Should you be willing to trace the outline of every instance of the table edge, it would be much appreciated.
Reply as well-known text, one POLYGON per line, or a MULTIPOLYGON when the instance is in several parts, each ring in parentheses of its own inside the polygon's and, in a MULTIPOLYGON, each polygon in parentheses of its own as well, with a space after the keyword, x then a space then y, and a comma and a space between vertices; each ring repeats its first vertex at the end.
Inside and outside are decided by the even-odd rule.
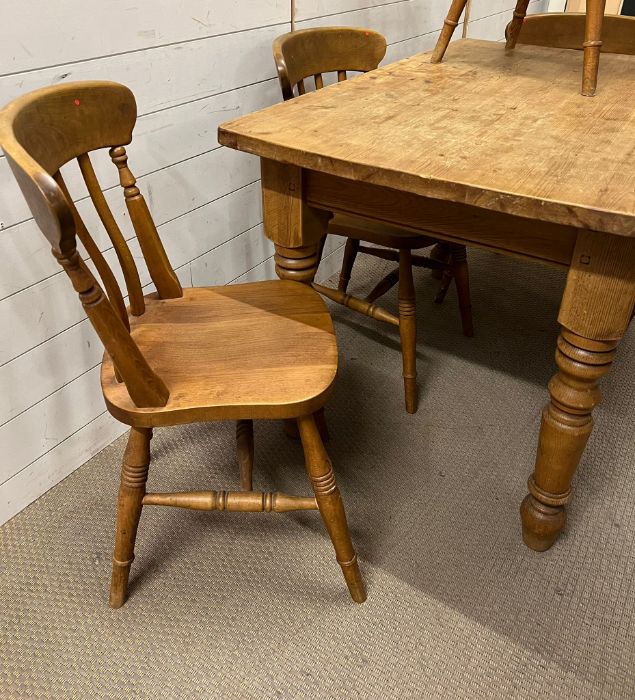
POLYGON ((517 216, 625 237, 635 237, 635 216, 615 211, 597 209, 558 200, 545 200, 530 196, 485 188, 462 182, 450 182, 434 178, 427 178, 399 171, 376 167, 361 163, 355 163, 355 176, 351 177, 351 167, 349 162, 316 154, 307 156, 307 152, 276 144, 263 139, 245 135, 228 128, 232 121, 218 126, 218 141, 223 146, 270 160, 355 181, 361 181, 422 196, 468 205, 517 216), (391 184, 385 184, 381 175, 390 174, 391 184))

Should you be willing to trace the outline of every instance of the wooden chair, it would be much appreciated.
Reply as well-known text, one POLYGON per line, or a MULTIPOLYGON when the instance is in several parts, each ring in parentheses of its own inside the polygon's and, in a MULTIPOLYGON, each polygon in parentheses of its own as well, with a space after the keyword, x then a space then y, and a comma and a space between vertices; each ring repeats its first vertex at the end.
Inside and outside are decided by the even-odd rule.
POLYGON ((337 347, 331 320, 324 302, 309 286, 285 280, 231 286, 183 289, 171 267, 143 197, 128 166, 125 146, 131 142, 137 107, 132 92, 122 85, 102 81, 73 83, 42 89, 17 99, 0 112, 0 144, 37 223, 51 245, 52 252, 68 276, 106 350, 100 379, 109 413, 132 428, 123 460, 109 605, 117 608, 124 603, 139 519, 144 505, 174 506, 200 510, 260 512, 320 509, 352 598, 359 603, 365 599, 364 587, 347 525, 343 503, 313 415, 327 402, 337 370, 337 347), (184 493, 145 493, 153 427, 215 420, 236 420, 241 491, 208 491, 184 493), (252 419, 296 419, 315 497, 301 497, 252 491, 253 443, 252 419), (107 147, 118 172, 127 208, 156 292, 143 296, 139 273, 128 246, 103 196, 88 152, 107 147), (76 157, 91 199, 111 240, 123 272, 129 300, 128 310, 114 275, 80 217, 60 173, 60 167, 76 157), (79 237, 101 277, 107 297, 75 247, 79 237))
MULTIPOLYGON (((464 246, 444 243, 427 236, 342 213, 336 213, 329 223, 328 233, 343 236, 347 241, 337 290, 314 283, 313 287, 327 298, 368 316, 399 327, 401 342, 406 409, 410 414, 417 411, 415 294, 412 270, 412 265, 430 268, 441 273, 443 280, 435 301, 441 304, 452 281, 456 282, 464 335, 472 337, 473 331, 466 250, 464 246), (399 267, 383 278, 363 300, 346 294, 356 256, 359 252, 397 262, 399 267), (399 283, 399 317, 376 305, 375 301, 399 283), (430 258, 415 254, 411 251, 437 245, 437 249, 430 258), (380 248, 364 246, 360 242, 373 243, 380 248)), ((386 42, 382 34, 366 29, 339 27, 324 27, 296 31, 282 35, 273 42, 273 52, 284 101, 292 99, 306 92, 305 80, 312 77, 316 89, 324 88, 324 73, 336 73, 338 81, 347 80, 347 72, 367 72, 377 68, 386 51, 386 42)))
MULTIPOLYGON (((576 47, 584 50, 582 90, 582 96, 594 96, 596 91, 600 54, 603 43, 603 28, 606 0, 586 0, 585 29, 576 47)), ((437 63, 441 61, 467 4, 468 0, 452 0, 444 25, 431 58, 432 63, 437 63)), ((517 0, 512 20, 506 33, 506 48, 511 49, 515 48, 521 29, 526 18, 530 0, 517 0)))
MULTIPOLYGON (((521 44, 571 49, 581 49, 585 30, 586 15, 580 13, 547 13, 527 16, 523 24, 517 39, 517 43, 521 44)), ((635 55, 635 17, 606 15, 604 21, 601 52, 608 53, 635 55)), ((506 28, 506 36, 511 30, 511 22, 506 28)))

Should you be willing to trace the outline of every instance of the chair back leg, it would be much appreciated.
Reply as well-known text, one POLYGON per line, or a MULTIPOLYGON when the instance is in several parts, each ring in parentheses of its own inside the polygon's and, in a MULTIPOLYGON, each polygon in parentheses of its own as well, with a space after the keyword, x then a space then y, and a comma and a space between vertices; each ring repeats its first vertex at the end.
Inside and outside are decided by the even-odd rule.
MULTIPOLYGON (((314 414, 314 418, 323 442, 328 442, 330 438, 324 407, 323 407, 314 414)), ((284 431, 287 436, 288 437, 294 440, 300 440, 300 434, 297 421, 296 419, 286 419, 284 423, 284 431)))
POLYGON ((365 301, 372 303, 392 289, 399 281, 399 269, 397 267, 382 278, 365 298, 365 301))

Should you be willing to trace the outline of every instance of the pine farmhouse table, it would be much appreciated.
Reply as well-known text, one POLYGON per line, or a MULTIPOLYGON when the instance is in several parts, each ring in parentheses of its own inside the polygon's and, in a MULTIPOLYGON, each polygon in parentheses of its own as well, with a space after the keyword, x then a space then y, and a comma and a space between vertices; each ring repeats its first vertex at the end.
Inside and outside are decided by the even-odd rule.
POLYGON ((261 157, 265 233, 275 244, 276 269, 279 277, 311 282, 318 262, 317 251, 331 212, 357 215, 418 231, 433 232, 435 237, 569 269, 558 318, 561 328, 556 351, 557 372, 549 384, 550 401, 543 412, 535 466, 521 510, 523 537, 528 547, 543 552, 554 543, 563 527, 571 481, 592 429, 592 410, 600 401, 599 379, 609 371, 618 345, 630 322, 635 300, 635 56, 603 55, 601 88, 592 100, 577 91, 581 58, 578 51, 524 46, 507 53, 500 43, 464 39, 450 45, 447 62, 432 65, 428 54, 419 55, 222 125, 219 130, 220 144, 261 157))

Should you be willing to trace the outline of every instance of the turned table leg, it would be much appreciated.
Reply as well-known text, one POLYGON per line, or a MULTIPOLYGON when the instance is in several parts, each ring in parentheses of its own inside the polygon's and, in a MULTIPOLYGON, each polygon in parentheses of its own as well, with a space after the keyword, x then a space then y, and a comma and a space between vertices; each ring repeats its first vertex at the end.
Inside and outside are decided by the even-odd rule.
POLYGON ((248 491, 253 490, 254 441, 253 424, 252 420, 243 419, 237 421, 236 428, 237 452, 241 489, 248 491))
MULTIPOLYGON (((288 280, 311 284, 317 271, 331 213, 309 207, 306 202, 305 176, 301 168, 261 158, 264 227, 266 236, 274 242, 275 250, 274 260, 276 273, 281 280, 288 280)), ((291 419, 285 422, 285 432, 291 437, 299 437, 296 421, 291 419)), ((323 413, 320 413, 320 428, 323 439, 327 439, 328 433, 323 413)))
POLYGON ((346 294, 352 271, 360 245, 360 241, 356 239, 348 238, 345 245, 345 250, 338 285, 338 290, 346 294))
MULTIPOLYGON (((310 284, 316 274, 320 259, 320 243, 315 245, 299 248, 287 248, 276 244, 274 257, 276 273, 281 280, 291 280, 310 284)), ((296 440, 300 437, 295 419, 288 419, 285 423, 285 433, 290 437, 296 440)), ((319 427, 323 440, 328 441, 328 431, 323 409, 318 412, 319 427)))
POLYGON ((549 383, 550 402, 543 411, 535 468, 528 484, 529 492, 521 506, 523 539, 532 550, 545 551, 553 545, 565 523, 565 506, 571 495, 571 482, 593 427, 592 411, 601 398, 598 382, 610 369, 619 341, 629 324, 635 298, 635 241, 629 238, 589 232, 580 232, 574 253, 558 319, 562 328, 557 344, 556 361, 559 370, 549 383))
POLYGON ((275 258, 276 272, 281 279, 293 280, 310 284, 313 280, 319 264, 322 243, 326 234, 330 216, 329 212, 312 208, 306 203, 305 178, 303 170, 299 167, 273 161, 261 159, 263 202, 263 214, 265 234, 275 245, 275 258))

